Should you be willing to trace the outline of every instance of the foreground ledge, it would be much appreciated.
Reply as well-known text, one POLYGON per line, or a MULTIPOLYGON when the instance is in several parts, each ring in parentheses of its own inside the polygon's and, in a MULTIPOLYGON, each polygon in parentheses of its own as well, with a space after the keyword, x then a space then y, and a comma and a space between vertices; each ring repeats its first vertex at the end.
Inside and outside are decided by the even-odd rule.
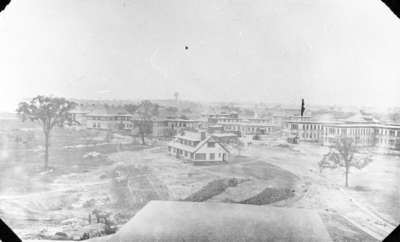
POLYGON ((224 203, 207 203, 187 202, 165 201, 151 201, 114 235, 96 239, 91 241, 182 241, 305 241, 310 242, 315 241, 322 242, 327 242, 332 241, 319 215, 312 210, 274 207, 224 203))

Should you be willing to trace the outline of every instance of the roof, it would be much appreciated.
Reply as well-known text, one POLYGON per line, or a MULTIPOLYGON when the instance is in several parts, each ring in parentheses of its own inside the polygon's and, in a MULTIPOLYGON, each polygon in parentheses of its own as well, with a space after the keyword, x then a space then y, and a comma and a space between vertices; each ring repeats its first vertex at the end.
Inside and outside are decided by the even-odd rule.
POLYGON ((331 121, 288 121, 288 123, 307 124, 322 124, 326 126, 343 127, 356 127, 375 128, 379 128, 396 129, 400 129, 400 124, 388 124, 372 122, 357 122, 331 121))
POLYGON ((193 147, 194 146, 185 145, 175 141, 173 141, 168 144, 168 145, 182 150, 187 151, 192 153, 196 151, 195 150, 197 146, 193 147))
POLYGON ((132 116, 132 115, 128 113, 125 109, 121 108, 110 107, 106 107, 102 106, 103 107, 99 107, 93 110, 89 113, 86 115, 91 116, 132 116))
POLYGON ((263 127, 272 127, 276 126, 276 125, 269 123, 252 122, 221 122, 218 124, 225 125, 235 125, 246 126, 263 127))
POLYGON ((237 137, 237 135, 233 133, 213 133, 212 136, 215 137, 219 138, 226 137, 237 137))
POLYGON ((307 241, 312 242, 321 241, 328 242, 332 241, 328 233, 326 228, 317 212, 313 210, 267 206, 261 206, 227 203, 160 201, 152 201, 148 203, 114 235, 96 239, 96 241, 139 241, 143 242, 154 241, 162 241, 166 242, 179 241, 307 241))
POLYGON ((202 133, 198 132, 185 131, 183 135, 177 135, 176 138, 187 139, 185 140, 196 141, 200 141, 195 147, 188 145, 182 144, 176 141, 169 142, 169 146, 173 146, 173 147, 187 151, 193 153, 197 152, 200 148, 210 140, 219 144, 223 149, 229 153, 230 151, 220 143, 211 136, 207 136, 204 140, 201 140, 201 134, 202 133))
POLYGON ((352 116, 349 117, 345 119, 342 119, 342 121, 349 123, 370 123, 377 122, 379 121, 375 119, 370 115, 363 114, 360 112, 361 113, 357 113, 352 116))
POLYGON ((181 135, 177 135, 176 138, 187 139, 185 140, 196 141, 201 141, 201 133, 199 132, 186 131, 181 135))
POLYGON ((180 122, 201 122, 201 120, 184 119, 179 118, 166 118, 165 121, 180 122))

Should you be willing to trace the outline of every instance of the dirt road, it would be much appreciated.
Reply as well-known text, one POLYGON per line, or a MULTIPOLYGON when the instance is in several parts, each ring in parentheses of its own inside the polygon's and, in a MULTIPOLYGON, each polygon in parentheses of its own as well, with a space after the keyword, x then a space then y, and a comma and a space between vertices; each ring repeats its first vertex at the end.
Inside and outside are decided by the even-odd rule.
POLYGON ((395 226, 392 221, 385 219, 386 216, 380 214, 363 205, 349 194, 348 190, 329 177, 319 173, 316 165, 317 161, 306 161, 314 157, 305 157, 300 154, 296 155, 288 151, 284 161, 276 156, 270 154, 266 155, 266 151, 260 147, 254 146, 249 148, 249 153, 256 154, 261 158, 270 157, 263 160, 267 163, 272 164, 287 170, 298 176, 306 185, 304 195, 296 199, 284 202, 284 206, 315 209, 330 212, 336 212, 360 229, 378 240, 383 240, 390 232, 394 230, 395 226))

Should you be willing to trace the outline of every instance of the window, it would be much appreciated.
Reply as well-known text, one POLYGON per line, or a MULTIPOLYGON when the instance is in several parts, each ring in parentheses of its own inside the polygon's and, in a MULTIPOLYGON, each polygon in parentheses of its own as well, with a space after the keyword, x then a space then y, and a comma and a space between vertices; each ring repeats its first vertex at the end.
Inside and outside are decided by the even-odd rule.
POLYGON ((195 160, 206 160, 206 154, 202 153, 199 153, 195 154, 195 160))
POLYGON ((215 160, 215 154, 214 153, 210 153, 210 160, 215 160))
POLYGON ((208 141, 207 146, 211 148, 215 147, 215 142, 209 142, 208 141))

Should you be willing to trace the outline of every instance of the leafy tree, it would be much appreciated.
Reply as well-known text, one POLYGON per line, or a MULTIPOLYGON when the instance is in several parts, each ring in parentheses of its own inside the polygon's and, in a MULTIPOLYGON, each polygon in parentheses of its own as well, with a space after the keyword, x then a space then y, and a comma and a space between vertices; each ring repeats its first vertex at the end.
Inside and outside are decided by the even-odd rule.
POLYGON ((351 167, 354 167, 358 169, 362 169, 372 161, 371 156, 366 156, 364 157, 356 153, 357 151, 353 143, 353 138, 343 137, 338 139, 335 145, 331 147, 330 151, 324 155, 322 159, 319 163, 320 172, 326 168, 334 169, 340 167, 345 168, 345 186, 348 187, 348 177, 351 167))
POLYGON ((128 113, 132 114, 135 113, 137 109, 139 106, 140 105, 130 104, 126 104, 125 106, 124 104, 124 108, 128 113))
POLYGON ((69 115, 69 111, 74 108, 76 104, 63 98, 43 96, 38 95, 29 102, 23 102, 19 103, 19 107, 17 108, 17 112, 23 121, 30 120, 41 124, 44 135, 45 149, 44 163, 44 167, 47 171, 48 167, 50 136, 51 130, 56 126, 62 127, 64 125, 68 123, 71 124, 73 121, 72 117, 69 115))
POLYGON ((168 116, 171 116, 176 117, 176 116, 178 112, 179 111, 177 107, 174 107, 170 106, 165 109, 165 110, 168 116))
POLYGON ((151 103, 151 102, 147 100, 143 100, 139 105, 135 113, 137 114, 138 118, 136 121, 139 129, 139 133, 141 137, 142 141, 142 145, 145 145, 145 136, 151 134, 152 132, 152 119, 158 116, 159 112, 159 105, 151 103))
POLYGON ((247 108, 243 108, 242 113, 247 116, 254 116, 255 112, 252 110, 247 108))
POLYGON ((190 114, 193 113, 192 109, 188 107, 189 108, 184 108, 182 111, 182 113, 186 114, 190 114))
POLYGON ((227 104, 229 105, 222 105, 220 108, 222 111, 232 113, 230 112, 235 112, 239 113, 241 111, 240 107, 238 107, 232 104, 227 104))
POLYGON ((185 120, 189 120, 189 118, 185 115, 180 115, 179 118, 185 120))

